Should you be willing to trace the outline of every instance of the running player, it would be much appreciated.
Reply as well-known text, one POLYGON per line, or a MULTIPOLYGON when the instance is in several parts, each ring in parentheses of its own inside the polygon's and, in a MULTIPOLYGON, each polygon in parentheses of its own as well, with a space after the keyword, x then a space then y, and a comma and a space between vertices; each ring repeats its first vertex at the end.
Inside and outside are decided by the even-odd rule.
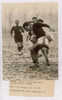
POLYGON ((14 31, 14 40, 17 45, 18 52, 22 52, 21 51, 23 48, 23 37, 21 33, 25 31, 23 29, 20 25, 19 27, 19 20, 16 20, 15 23, 15 27, 14 25, 11 29, 11 37, 14 31))
POLYGON ((50 31, 53 31, 49 25, 45 24, 43 20, 41 19, 38 20, 37 17, 33 17, 32 19, 34 24, 33 23, 32 31, 33 29, 33 34, 31 38, 31 40, 33 43, 33 45, 31 49, 31 56, 33 60, 33 61, 37 66, 38 64, 38 54, 39 50, 41 50, 44 56, 46 61, 46 65, 51 65, 49 63, 48 54, 49 48, 49 44, 47 44, 53 40, 51 36, 52 35, 47 35, 43 28, 44 27, 48 28, 50 31), (40 43, 39 41, 40 39, 40 43), (34 41, 35 41, 35 42, 34 43, 34 41))
POLYGON ((52 41, 52 38, 50 36, 47 36, 43 28, 43 27, 46 27, 49 28, 51 31, 52 30, 49 25, 46 24, 44 24, 44 21, 42 19, 37 19, 37 17, 34 17, 32 18, 32 23, 28 23, 28 22, 24 23, 24 27, 25 29, 28 29, 28 33, 29 33, 30 39, 33 44, 32 47, 30 48, 31 55, 33 62, 35 64, 35 66, 37 66, 38 68, 39 62, 38 62, 38 57, 39 56, 38 53, 40 49, 44 55, 46 60, 46 64, 49 65, 49 60, 48 60, 48 50, 49 50, 49 46, 47 42, 49 41, 49 42, 52 41), (38 41, 41 38, 42 39, 42 44, 40 40, 40 44, 38 41), (32 24, 32 27, 30 27, 31 25, 32 24), (48 38, 48 41, 47 41, 47 38, 48 38), (27 26, 25 27, 25 26, 27 26), (29 27, 29 28, 28 28, 29 27), (47 41, 47 42, 46 41, 47 41))

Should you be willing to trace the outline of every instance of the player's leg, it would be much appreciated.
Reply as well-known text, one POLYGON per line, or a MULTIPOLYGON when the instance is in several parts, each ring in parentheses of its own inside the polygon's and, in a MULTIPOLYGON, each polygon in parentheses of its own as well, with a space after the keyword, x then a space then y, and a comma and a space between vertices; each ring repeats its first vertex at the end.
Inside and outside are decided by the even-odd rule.
POLYGON ((50 65, 48 57, 48 52, 47 54, 48 48, 43 47, 41 50, 44 56, 46 61, 46 65, 50 66, 48 65, 50 65))
POLYGON ((19 52, 21 52, 21 51, 23 48, 23 36, 21 34, 18 38, 17 47, 19 52))
POLYGON ((42 39, 42 44, 41 46, 40 44, 41 50, 45 58, 47 66, 48 65, 49 65, 48 52, 49 54, 49 43, 47 38, 46 37, 45 35, 42 39))
POLYGON ((18 50, 20 53, 23 48, 23 42, 18 42, 17 45, 18 50))
POLYGON ((33 47, 30 51, 33 63, 34 63, 35 67, 39 67, 38 56, 38 52, 35 47, 35 50, 33 47))

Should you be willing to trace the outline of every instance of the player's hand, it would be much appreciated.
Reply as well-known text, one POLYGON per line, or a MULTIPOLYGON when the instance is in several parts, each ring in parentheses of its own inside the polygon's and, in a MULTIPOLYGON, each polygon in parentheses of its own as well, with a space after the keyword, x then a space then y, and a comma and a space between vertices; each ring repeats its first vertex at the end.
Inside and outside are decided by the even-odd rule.
POLYGON ((30 40, 29 39, 29 36, 27 36, 26 41, 30 40))

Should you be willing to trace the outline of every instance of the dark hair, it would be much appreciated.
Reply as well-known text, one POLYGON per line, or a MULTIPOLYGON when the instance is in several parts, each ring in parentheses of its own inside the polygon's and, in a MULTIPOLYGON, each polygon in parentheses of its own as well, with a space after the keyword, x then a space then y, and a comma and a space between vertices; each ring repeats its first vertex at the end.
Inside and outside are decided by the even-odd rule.
POLYGON ((44 20, 40 19, 37 20, 40 22, 44 22, 44 20))
POLYGON ((32 19, 37 19, 37 17, 32 17, 32 19))
POLYGON ((30 24, 27 22, 26 21, 23 25, 23 29, 24 28, 30 24))

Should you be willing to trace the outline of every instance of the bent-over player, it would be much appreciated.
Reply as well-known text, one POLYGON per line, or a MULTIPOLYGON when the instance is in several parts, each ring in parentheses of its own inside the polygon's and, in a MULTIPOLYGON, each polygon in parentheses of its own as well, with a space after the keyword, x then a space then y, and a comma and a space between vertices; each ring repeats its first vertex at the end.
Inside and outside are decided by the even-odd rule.
MULTIPOLYGON (((28 31, 29 35, 30 35, 30 39, 33 44, 31 48, 30 49, 31 55, 33 62, 35 65, 36 66, 38 67, 39 65, 38 58, 39 54, 38 56, 39 50, 41 50, 46 60, 46 64, 49 65, 48 53, 49 47, 48 42, 47 44, 46 41, 47 39, 47 43, 48 41, 51 42, 52 40, 51 36, 46 34, 43 28, 43 27, 47 27, 48 28, 52 31, 52 30, 49 25, 45 24, 43 20, 41 19, 37 19, 37 17, 34 17, 32 18, 33 22, 31 30, 28 31), (43 40, 42 41, 42 44, 41 41, 39 42, 38 43, 39 39, 43 40)), ((32 23, 28 24, 30 23, 25 23, 24 26, 24 28, 27 28, 27 26, 28 26, 32 23), (26 24, 26 27, 25 26, 26 24)))

